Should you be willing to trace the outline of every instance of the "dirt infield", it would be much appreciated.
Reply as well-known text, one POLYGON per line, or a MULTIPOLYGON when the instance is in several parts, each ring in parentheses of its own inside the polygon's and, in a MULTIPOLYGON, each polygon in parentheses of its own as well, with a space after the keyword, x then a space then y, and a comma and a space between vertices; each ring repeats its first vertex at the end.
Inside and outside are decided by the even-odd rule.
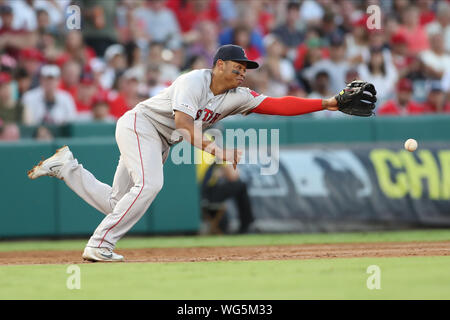
MULTIPOLYGON (((450 241, 437 241, 435 242, 403 242, 381 243, 357 243, 323 244, 290 245, 276 246, 209 247, 191 248, 165 248, 143 249, 129 249, 117 250, 117 253, 124 255, 127 262, 179 262, 224 261, 274 260, 311 259, 338 258, 375 257, 435 256, 450 256, 450 241)), ((81 257, 82 251, 24 251, 0 252, 0 265, 55 264, 79 264, 84 262, 81 257)))

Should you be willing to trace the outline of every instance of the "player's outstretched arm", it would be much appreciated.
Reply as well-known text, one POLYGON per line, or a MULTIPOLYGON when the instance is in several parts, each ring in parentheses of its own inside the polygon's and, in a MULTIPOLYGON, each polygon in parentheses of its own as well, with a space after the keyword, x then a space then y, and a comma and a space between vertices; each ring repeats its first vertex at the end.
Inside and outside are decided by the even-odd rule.
POLYGON ((373 115, 375 106, 377 100, 376 96, 377 92, 373 84, 360 80, 355 80, 350 83, 338 94, 334 97, 327 99, 308 99, 288 96, 286 97, 276 98, 266 97, 252 112, 256 113, 272 115, 294 116, 323 110, 340 111, 349 115, 367 117, 373 115))
POLYGON ((293 116, 305 114, 323 110, 329 110, 334 111, 338 110, 336 99, 334 97, 327 99, 310 99, 291 96, 284 97, 278 98, 269 97, 265 98, 257 107, 252 110, 252 112, 262 114, 270 115, 293 116))

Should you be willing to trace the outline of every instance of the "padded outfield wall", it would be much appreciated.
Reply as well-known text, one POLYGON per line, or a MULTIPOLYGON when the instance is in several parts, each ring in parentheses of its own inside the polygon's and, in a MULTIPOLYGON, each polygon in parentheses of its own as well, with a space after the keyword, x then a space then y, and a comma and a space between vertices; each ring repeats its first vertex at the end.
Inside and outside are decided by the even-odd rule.
MULTIPOLYGON (((450 148, 450 116, 441 116, 352 118, 344 119, 312 119, 305 117, 236 117, 222 122, 224 129, 239 128, 244 129, 278 129, 281 148, 299 152, 293 162, 305 160, 305 151, 331 156, 330 150, 337 149, 354 155, 365 166, 373 190, 379 190, 379 198, 372 197, 359 209, 363 214, 381 212, 373 209, 376 202, 396 210, 378 214, 378 219, 363 219, 357 224, 352 224, 357 218, 338 220, 340 215, 345 216, 349 211, 343 207, 338 211, 332 201, 340 201, 339 192, 332 192, 327 199, 330 210, 323 209, 324 199, 296 195, 297 203, 314 209, 314 204, 321 205, 319 210, 303 210, 301 214, 292 209, 283 215, 297 212, 294 216, 300 226, 289 231, 364 230, 372 228, 398 228, 414 226, 447 226, 450 199, 445 198, 449 190, 450 171, 446 156, 450 148), (418 152, 403 157, 402 145, 407 138, 414 138, 420 142, 418 152), (437 207, 440 219, 433 219, 437 207), (338 217, 325 222, 324 217, 338 217), (403 222, 395 217, 407 217, 403 222), (423 218, 411 221, 412 216, 423 218), (399 195, 401 199, 390 199, 399 195)), ((101 181, 111 185, 119 154, 114 138, 114 124, 78 124, 52 128, 53 132, 62 137, 50 142, 38 142, 28 139, 12 143, 0 143, 0 159, 1 169, 0 192, 3 205, 1 211, 0 238, 47 236, 59 237, 91 234, 104 216, 79 199, 62 181, 45 177, 32 181, 28 179, 26 173, 36 162, 53 154, 54 150, 65 144, 69 145, 80 162, 101 181)), ((195 165, 176 165, 169 159, 165 166, 165 186, 144 217, 130 232, 136 234, 195 233, 200 229, 199 189, 195 181, 195 165)), ((256 197, 253 189, 251 193, 259 217, 269 217, 272 222, 280 220, 281 208, 289 208, 288 199, 276 199, 282 204, 270 211, 257 209, 262 199, 256 197)), ((263 224, 267 231, 286 231, 277 223, 267 223, 267 218, 263 224)), ((286 169, 289 165, 284 161, 281 172, 288 173, 290 180, 295 182, 295 173, 286 169)), ((253 169, 243 164, 242 169, 244 179, 248 179, 253 169)), ((312 181, 321 181, 323 173, 319 169, 316 176, 307 176, 312 181)), ((34 128, 22 127, 22 135, 31 136, 34 128)), ((343 183, 339 187, 341 193, 350 192, 350 186, 343 183)), ((335 163, 329 159, 333 174, 339 173, 335 163)), ((281 188, 275 184, 275 191, 281 188)))
MULTIPOLYGON (((47 177, 31 180, 27 176, 27 171, 41 159, 52 155, 56 149, 65 144, 69 146, 80 163, 101 181, 111 185, 119 157, 119 152, 113 137, 105 138, 73 138, 57 139, 52 142, 23 141, 16 143, 1 143, 0 148, 1 178, 0 187, 3 206, 1 210, 0 238, 46 236, 74 236, 91 234, 104 216, 82 200, 60 180, 47 177)), ((168 160, 164 168, 165 186, 142 219, 134 226, 130 233, 146 234, 165 233, 188 233, 197 232, 200 222, 198 191, 195 182, 195 169, 194 165, 176 166, 168 160)))

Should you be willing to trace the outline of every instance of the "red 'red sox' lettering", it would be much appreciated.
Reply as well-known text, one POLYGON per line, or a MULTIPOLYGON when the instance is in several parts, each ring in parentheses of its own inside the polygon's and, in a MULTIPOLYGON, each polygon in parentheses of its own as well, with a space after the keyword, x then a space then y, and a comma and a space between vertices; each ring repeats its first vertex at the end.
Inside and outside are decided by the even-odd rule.
POLYGON ((206 108, 204 110, 204 116, 202 121, 208 122, 211 118, 213 113, 212 111, 206 108))
POLYGON ((209 122, 212 124, 213 124, 217 121, 221 114, 217 113, 215 113, 211 121, 209 122))
POLYGON ((195 120, 198 120, 200 117, 203 111, 201 108, 199 111, 198 109, 195 120))
POLYGON ((202 115, 202 112, 204 115, 202 121, 206 122, 210 122, 212 124, 216 122, 219 118, 221 114, 219 113, 215 113, 211 110, 206 108, 205 109, 201 109, 197 111, 196 117, 195 120, 199 120, 202 115))

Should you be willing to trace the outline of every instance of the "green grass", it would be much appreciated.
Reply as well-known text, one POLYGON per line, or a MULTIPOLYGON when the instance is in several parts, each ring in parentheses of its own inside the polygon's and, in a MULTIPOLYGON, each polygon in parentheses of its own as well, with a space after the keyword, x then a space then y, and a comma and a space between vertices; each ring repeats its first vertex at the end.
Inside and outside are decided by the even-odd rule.
MULTIPOLYGON (((411 231, 400 231, 340 233, 290 234, 273 234, 251 235, 227 236, 188 236, 154 237, 126 237, 119 242, 117 247, 122 249, 133 248, 155 248, 178 247, 197 247, 230 246, 273 245, 337 243, 350 242, 376 242, 421 241, 441 241, 450 240, 450 230, 415 230, 411 231)), ((26 241, 4 241, 0 242, 0 252, 22 250, 78 250, 83 249, 89 237, 83 240, 68 240, 52 241, 48 240, 26 241)))
MULTIPOLYGON (((81 289, 68 290, 66 283, 71 274, 67 273, 68 265, 34 265, 0 266, 0 299, 225 299, 411 299, 450 299, 450 256, 437 257, 365 258, 274 261, 247 261, 166 263, 80 264, 81 280, 81 289), (381 270, 381 290, 369 290, 365 284, 370 275, 365 272, 370 265, 378 265, 381 270)), ((140 237, 127 237, 119 242, 118 248, 145 248, 262 245, 363 242, 441 241, 450 240, 450 230, 418 230, 412 231, 320 234, 276 234, 232 236, 140 237)), ((88 239, 81 240, 47 241, 0 241, 0 252, 19 250, 82 250, 88 239)))
POLYGON ((450 257, 409 257, 407 258, 369 258, 273 261, 217 262, 185 263, 159 263, 145 264, 139 263, 117 264, 80 264, 80 289, 69 290, 66 286, 68 278, 67 265, 0 266, 0 299, 209 299, 382 299, 450 299, 450 274, 448 270, 450 263, 450 257), (378 265, 381 271, 381 290, 369 290, 365 284, 369 276, 366 272, 369 265, 378 265))

